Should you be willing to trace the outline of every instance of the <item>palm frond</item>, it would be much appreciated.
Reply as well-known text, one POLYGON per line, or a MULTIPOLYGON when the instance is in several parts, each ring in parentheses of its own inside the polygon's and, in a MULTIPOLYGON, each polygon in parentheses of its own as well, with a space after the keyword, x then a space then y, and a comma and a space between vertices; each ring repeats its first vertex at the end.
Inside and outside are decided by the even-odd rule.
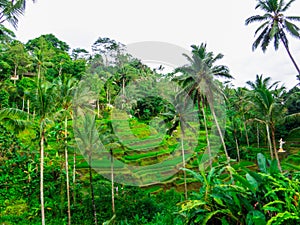
POLYGON ((29 120, 30 116, 28 113, 23 111, 19 109, 11 108, 5 108, 1 110, 0 111, 0 121, 2 121, 10 126, 16 130, 24 130, 24 129, 32 124, 33 123, 29 120))
POLYGON ((290 21, 285 20, 285 24, 284 22, 287 31, 293 36, 299 38, 300 38, 299 29, 295 24, 288 22, 290 21))
POLYGON ((256 29, 255 33, 255 37, 257 33, 264 28, 265 28, 265 25, 266 27, 269 23, 269 21, 265 22, 260 26, 256 29))
POLYGON ((280 37, 278 33, 276 35, 275 33, 274 40, 274 46, 275 50, 278 50, 280 41, 280 37))
POLYGON ((281 11, 284 12, 289 9, 291 5, 295 0, 290 0, 283 8, 281 11))
POLYGON ((271 41, 273 37, 271 35, 271 29, 268 29, 264 36, 261 44, 261 49, 262 47, 263 52, 265 52, 271 41))
POLYGON ((259 46, 261 42, 264 38, 265 34, 266 36, 269 29, 269 27, 266 27, 261 33, 258 37, 254 42, 252 46, 252 50, 254 51, 259 46))
POLYGON ((300 22, 300 16, 289 16, 285 17, 286 20, 297 21, 295 22, 300 22))
POLYGON ((245 21, 245 25, 249 25, 251 23, 256 22, 260 22, 270 19, 267 17, 259 15, 254 15, 256 16, 252 16, 246 19, 245 21))

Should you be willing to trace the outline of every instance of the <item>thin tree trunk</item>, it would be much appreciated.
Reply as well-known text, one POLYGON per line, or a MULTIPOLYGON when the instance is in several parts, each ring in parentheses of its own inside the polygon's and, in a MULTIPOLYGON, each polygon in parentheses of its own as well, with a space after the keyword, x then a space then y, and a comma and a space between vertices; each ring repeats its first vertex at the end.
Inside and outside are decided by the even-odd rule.
POLYGON ((247 145, 249 148, 250 144, 249 146, 249 140, 247 128, 245 120, 245 118, 243 115, 243 123, 245 131, 247 145))
POLYGON ((257 123, 257 148, 261 147, 260 146, 259 132, 259 127, 257 123))
POLYGON ((99 119, 100 117, 100 106, 99 99, 97 99, 97 115, 99 119))
POLYGON ((23 95, 22 100, 22 111, 24 111, 25 105, 25 97, 23 95))
POLYGON ((278 168, 280 171, 281 172, 282 172, 282 168, 281 167, 280 162, 277 151, 276 146, 275 133, 275 129, 273 125, 271 125, 271 133, 273 145, 274 155, 275 153, 275 159, 277 160, 278 168))
POLYGON ((45 225, 45 219, 44 202, 44 146, 45 132, 43 128, 42 128, 40 144, 40 193, 41 209, 41 213, 42 225, 45 225))
POLYGON ((228 154, 226 146, 222 132, 217 119, 215 112, 213 108, 211 108, 211 111, 215 122, 217 127, 217 129, 221 139, 222 145, 224 149, 225 154, 227 161, 227 162, 230 167, 230 158, 228 154))
POLYGON ((297 76, 300 81, 300 70, 296 62, 292 56, 288 46, 286 42, 281 38, 281 42, 282 41, 287 52, 290 58, 296 69, 298 73, 297 76))
POLYGON ((67 131, 68 131, 67 126, 67 115, 65 118, 65 161, 66 177, 67 193, 68 211, 67 209, 68 215, 68 225, 72 224, 71 223, 71 217, 70 200, 70 186, 69 177, 68 160, 68 152, 67 131))
POLYGON ((27 120, 29 120, 30 108, 30 101, 31 100, 27 99, 27 112, 28 116, 27 114, 27 120))
POLYGON ((97 225, 97 215, 96 210, 95 199, 94 192, 92 175, 91 160, 92 156, 91 158, 92 153, 90 151, 89 153, 89 169, 90 183, 91 195, 92 199, 92 203, 93 211, 94 221, 95 225, 97 225))
POLYGON ((115 214, 115 203, 114 199, 115 201, 114 194, 114 171, 113 158, 113 154, 112 150, 110 150, 111 156, 111 183, 112 189, 111 187, 112 199, 112 210, 114 216, 115 214))
MULTIPOLYGON (((211 111, 217 127, 218 132, 220 136, 221 140, 224 150, 225 154, 228 167, 232 166, 230 164, 230 158, 228 154, 226 146, 222 132, 220 127, 214 110, 212 106, 211 109, 211 111)), ((233 183, 234 183, 233 176, 231 170, 229 170, 230 177, 233 183)))
POLYGON ((14 81, 14 85, 16 85, 17 71, 17 65, 15 65, 14 72, 14 77, 15 77, 14 81))
POLYGON ((234 130, 234 135, 236 146, 237 154, 238 162, 240 162, 240 153, 238 141, 236 133, 236 130, 234 130))
MULTIPOLYGON (((184 144, 183 140, 184 142, 184 135, 182 129, 183 129, 181 126, 181 144, 182 154, 182 158, 183 168, 186 168, 185 161, 185 157, 184 144)), ((186 176, 186 172, 187 171, 183 170, 184 180, 184 188, 185 200, 187 200, 187 187, 186 176)))
POLYGON ((41 65, 38 65, 38 81, 40 81, 41 75, 41 65))
POLYGON ((269 125, 266 123, 267 136, 269 148, 272 161, 274 158, 273 153, 271 140, 270 136, 269 125))
POLYGON ((74 186, 73 191, 73 200, 75 205, 76 203, 76 152, 74 149, 73 158, 73 188, 74 186))
MULTIPOLYGON (((209 164, 211 170, 212 168, 212 159, 211 148, 209 139, 208 130, 207 124, 206 115, 204 107, 203 98, 202 100, 201 109, 202 111, 204 123, 206 136, 207 146, 208 153, 209 157, 209 164)), ((200 105, 198 100, 198 108, 200 108, 200 105)))

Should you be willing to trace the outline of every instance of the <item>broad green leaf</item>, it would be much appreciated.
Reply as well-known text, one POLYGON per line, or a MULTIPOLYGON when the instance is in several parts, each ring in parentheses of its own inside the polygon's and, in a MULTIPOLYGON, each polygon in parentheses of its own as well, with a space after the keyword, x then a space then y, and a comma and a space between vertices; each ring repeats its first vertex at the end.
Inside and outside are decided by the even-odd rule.
POLYGON ((266 224, 266 220, 265 215, 261 212, 257 210, 254 210, 250 211, 247 215, 246 220, 246 224, 249 225, 264 225, 266 224))
POLYGON ((267 169, 266 160, 265 156, 261 153, 259 153, 258 152, 257 157, 258 166, 261 172, 266 173, 267 173, 267 169))
POLYGON ((258 188, 258 184, 256 180, 255 181, 255 177, 254 179, 248 172, 246 175, 247 182, 248 181, 251 185, 251 186, 254 191, 254 194, 258 188))

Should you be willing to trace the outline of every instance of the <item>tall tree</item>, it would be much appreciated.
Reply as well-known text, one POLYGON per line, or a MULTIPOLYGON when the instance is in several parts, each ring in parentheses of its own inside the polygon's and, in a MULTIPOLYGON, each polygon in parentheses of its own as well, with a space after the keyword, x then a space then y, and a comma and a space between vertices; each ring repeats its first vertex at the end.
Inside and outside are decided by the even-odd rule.
POLYGON ((187 196, 188 187, 187 189, 186 170, 185 172, 186 164, 186 155, 184 146, 184 142, 186 138, 187 129, 188 130, 189 130, 196 134, 196 129, 189 124, 189 118, 190 120, 192 113, 193 115, 193 110, 191 107, 191 105, 187 105, 181 97, 185 97, 183 96, 176 96, 176 97, 172 105, 172 107, 171 108, 169 104, 165 106, 168 107, 168 112, 166 113, 161 114, 166 117, 165 121, 170 123, 171 121, 171 126, 169 127, 168 134, 170 134, 179 127, 180 127, 180 139, 181 149, 182 163, 184 179, 184 190, 185 198, 187 201, 188 195, 187 196))
POLYGON ((190 63, 185 66, 177 69, 180 72, 182 72, 182 75, 176 78, 183 87, 183 93, 186 93, 193 98, 198 102, 199 111, 201 110, 202 114, 205 116, 204 106, 205 102, 210 108, 212 114, 223 146, 227 161, 229 162, 229 157, 220 125, 217 118, 216 113, 214 106, 214 101, 217 95, 223 95, 217 81, 213 78, 215 77, 232 78, 227 67, 223 65, 215 65, 216 61, 223 58, 223 55, 221 54, 214 55, 213 52, 208 52, 206 48, 206 44, 202 43, 200 46, 192 45, 192 56, 184 55, 190 63))
MULTIPOLYGON (((64 120, 64 130, 65 138, 64 136, 65 157, 65 161, 66 181, 67 190, 68 212, 68 225, 72 224, 71 223, 71 214, 70 191, 69 173, 68 156, 68 120, 73 118, 72 113, 72 99, 74 92, 74 88, 76 87, 77 81, 75 78, 66 75, 62 75, 57 78, 54 82, 54 88, 56 96, 56 98, 58 102, 57 107, 61 109, 57 112, 61 115, 60 119, 64 120)), ((75 154, 74 157, 76 156, 75 154)))
POLYGON ((278 167, 281 171, 281 168, 276 147, 275 130, 275 126, 278 121, 282 120, 284 116, 285 111, 283 106, 281 103, 282 99, 280 98, 282 91, 283 93, 284 88, 278 88, 278 82, 274 82, 273 84, 270 84, 271 79, 270 77, 264 78, 257 75, 255 82, 248 81, 247 84, 251 87, 253 91, 249 93, 249 103, 251 103, 252 109, 255 113, 254 119, 261 122, 261 123, 265 124, 266 127, 268 142, 271 156, 272 160, 274 156, 278 163, 278 167))
POLYGON ((40 195, 41 207, 42 225, 45 225, 44 199, 44 155, 45 141, 46 133, 48 125, 52 122, 51 118, 53 114, 54 99, 53 98, 52 85, 48 83, 44 82, 41 82, 41 80, 38 80, 37 91, 37 101, 38 105, 37 109, 38 119, 39 132, 40 144, 40 195))
POLYGON ((296 16, 285 16, 285 12, 289 9, 291 5, 295 0, 291 0, 287 3, 283 0, 258 0, 256 7, 256 9, 260 9, 264 11, 264 15, 258 15, 252 16, 245 20, 245 24, 247 25, 254 22, 263 22, 258 28, 255 32, 255 35, 261 32, 257 38, 252 45, 252 49, 255 50, 260 44, 264 53, 272 40, 274 40, 274 47, 277 51, 280 41, 281 41, 285 48, 288 54, 298 73, 297 76, 300 81, 300 70, 296 62, 292 56, 289 47, 289 43, 287 37, 287 33, 296 38, 300 38, 300 34, 299 33, 300 29, 294 24, 290 21, 300 21, 300 17, 296 16))

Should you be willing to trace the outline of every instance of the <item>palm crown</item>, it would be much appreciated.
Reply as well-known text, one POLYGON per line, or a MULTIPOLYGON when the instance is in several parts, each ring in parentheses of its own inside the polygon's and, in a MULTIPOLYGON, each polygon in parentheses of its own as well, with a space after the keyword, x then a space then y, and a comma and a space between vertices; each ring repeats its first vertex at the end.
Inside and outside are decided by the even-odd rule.
POLYGON ((263 15, 258 15, 252 16, 245 20, 245 24, 247 25, 254 22, 263 22, 257 29, 254 34, 256 35, 261 32, 254 42, 252 46, 252 50, 255 50, 260 44, 264 53, 272 40, 274 40, 274 47, 276 51, 279 46, 280 41, 282 42, 286 50, 298 73, 297 77, 300 79, 300 70, 289 49, 289 45, 286 33, 289 33, 292 37, 300 38, 300 34, 299 33, 300 29, 294 24, 290 21, 300 21, 300 17, 294 16, 285 16, 284 13, 289 9, 291 5, 295 0, 291 0, 287 3, 283 0, 258 0, 256 7, 264 11, 266 13, 263 15))
POLYGON ((258 28, 255 32, 255 35, 261 31, 260 35, 257 38, 254 42, 252 47, 254 51, 260 44, 263 51, 266 50, 270 42, 274 39, 274 46, 277 51, 281 39, 284 45, 288 46, 288 41, 286 36, 286 32, 292 36, 300 39, 299 28, 290 21, 300 21, 300 17, 292 16, 286 16, 283 14, 290 6, 295 0, 290 0, 286 5, 284 0, 259 0, 256 6, 256 10, 258 8, 266 12, 264 15, 257 15, 249 17, 245 22, 247 25, 253 22, 264 22, 258 28))

